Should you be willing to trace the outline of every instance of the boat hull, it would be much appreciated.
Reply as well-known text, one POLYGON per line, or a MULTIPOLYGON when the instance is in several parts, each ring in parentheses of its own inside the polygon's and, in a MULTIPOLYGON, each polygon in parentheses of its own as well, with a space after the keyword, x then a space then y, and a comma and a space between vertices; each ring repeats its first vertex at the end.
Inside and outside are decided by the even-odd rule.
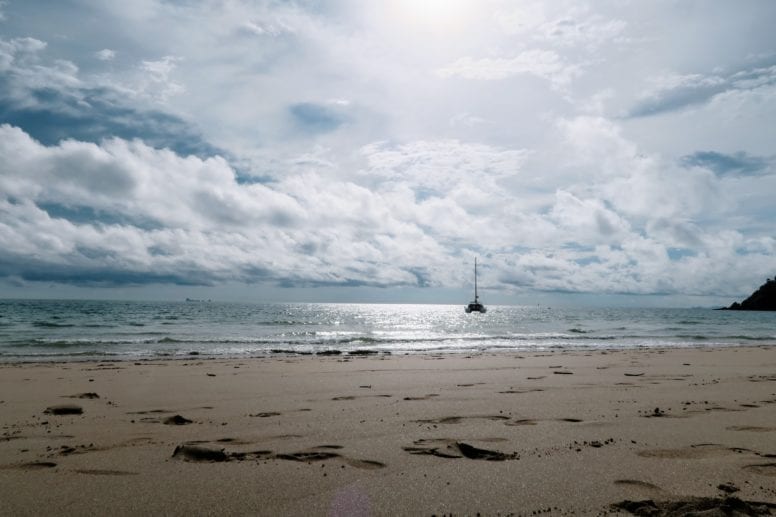
POLYGON ((486 313, 487 310, 485 306, 479 303, 469 303, 465 308, 465 312, 468 313, 477 312, 482 313, 486 313))

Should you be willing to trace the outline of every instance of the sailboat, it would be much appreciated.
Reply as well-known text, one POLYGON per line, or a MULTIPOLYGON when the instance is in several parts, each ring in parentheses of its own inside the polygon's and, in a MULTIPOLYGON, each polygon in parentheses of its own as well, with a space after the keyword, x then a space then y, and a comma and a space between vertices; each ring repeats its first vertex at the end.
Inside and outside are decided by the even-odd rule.
POLYGON ((470 302, 465 308, 465 312, 468 313, 474 312, 485 313, 487 310, 485 306, 479 302, 477 287, 477 261, 475 256, 474 275, 475 294, 474 301, 470 302))

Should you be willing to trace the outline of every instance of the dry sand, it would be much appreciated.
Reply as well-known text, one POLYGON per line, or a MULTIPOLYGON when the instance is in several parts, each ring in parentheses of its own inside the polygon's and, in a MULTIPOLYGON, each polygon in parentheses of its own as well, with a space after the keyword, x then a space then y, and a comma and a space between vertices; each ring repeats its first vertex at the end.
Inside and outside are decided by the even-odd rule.
POLYGON ((739 506, 739 514, 776 513, 776 347, 726 349, 582 351, 464 356, 275 357, 244 360, 205 360, 15 365, 0 365, 0 515, 248 514, 253 515, 535 515, 666 514, 669 505, 691 504, 698 509, 739 506), (653 503, 612 505, 628 500, 653 503))

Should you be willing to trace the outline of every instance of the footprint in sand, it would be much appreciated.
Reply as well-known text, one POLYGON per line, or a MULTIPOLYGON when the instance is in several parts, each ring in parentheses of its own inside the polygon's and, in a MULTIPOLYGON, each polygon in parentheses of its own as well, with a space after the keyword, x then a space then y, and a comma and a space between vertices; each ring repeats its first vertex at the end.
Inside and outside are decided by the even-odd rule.
POLYGON ((37 461, 33 462, 24 463, 14 467, 23 470, 36 470, 52 468, 56 467, 58 463, 46 461, 37 461))
POLYGON ((93 392, 84 392, 86 393, 74 394, 76 395, 65 396, 65 398, 69 398, 90 399, 99 399, 100 397, 97 393, 93 392))
POLYGON ((498 451, 482 449, 460 441, 449 439, 422 439, 414 441, 414 446, 403 447, 403 450, 414 455, 428 455, 445 458, 452 459, 464 458, 491 461, 502 461, 519 459, 519 455, 515 452, 511 453, 505 453, 498 451))
POLYGON ((330 450, 338 450, 344 448, 339 445, 323 445, 307 450, 288 453, 278 453, 274 455, 272 451, 266 450, 239 452, 230 452, 223 449, 215 449, 191 443, 187 443, 176 447, 171 457, 186 461, 207 463, 267 459, 274 459, 308 463, 337 459, 355 468, 371 470, 383 468, 387 465, 378 461, 352 458, 346 457, 330 450))
POLYGON ((437 394, 427 394, 424 396, 408 397, 404 397, 403 400, 408 401, 414 401, 427 400, 431 398, 436 397, 439 395, 437 394))
POLYGON ((645 481, 629 479, 620 479, 614 481, 614 485, 622 486, 644 490, 651 492, 662 492, 662 490, 659 486, 645 481))
POLYGON ((352 458, 346 457, 340 454, 331 452, 316 450, 319 449, 341 449, 344 447, 337 445, 322 445, 310 450, 292 453, 287 453, 277 454, 273 457, 279 459, 303 462, 307 463, 332 459, 337 459, 355 468, 370 470, 382 469, 387 466, 383 463, 378 461, 352 458))
POLYGON ((187 444, 176 446, 171 457, 186 461, 201 462, 214 462, 239 461, 251 459, 258 459, 265 458, 271 455, 271 451, 267 451, 263 450, 259 451, 241 452, 228 452, 223 449, 214 449, 197 445, 187 444))
POLYGON ((154 410, 149 410, 129 412, 125 413, 128 415, 138 415, 153 414, 174 413, 174 411, 172 410, 160 409, 152 409, 154 410))
POLYGON ((75 469, 74 472, 81 474, 93 475, 106 476, 122 476, 139 475, 139 472, 123 471, 119 470, 97 469, 75 469))
POLYGON ((479 419, 497 421, 509 420, 509 417, 500 415, 476 415, 474 416, 455 416, 443 417, 432 419, 426 419, 416 420, 413 422, 429 424, 456 424, 468 419, 479 419))
POLYGON ((303 462, 307 462, 320 461, 338 457, 341 455, 332 452, 316 451, 301 451, 303 452, 286 453, 276 454, 275 457, 280 459, 303 462))
POLYGON ((384 463, 372 460, 361 460, 357 459, 343 458, 343 461, 352 467, 361 469, 372 470, 381 469, 387 467, 384 463))
POLYGON ((757 464, 747 465, 742 468, 745 470, 750 471, 760 475, 772 477, 776 477, 776 463, 767 463, 763 464, 757 464))
POLYGON ((346 396, 340 396, 330 399, 334 401, 353 400, 360 398, 374 397, 381 398, 389 398, 393 396, 389 394, 375 394, 377 395, 354 396, 350 395, 346 396))
POLYGON ((744 448, 727 447, 716 444, 696 444, 685 448, 669 449, 658 449, 639 451, 636 455, 649 458, 680 459, 701 459, 739 453, 753 453, 755 452, 744 448))
POLYGON ((176 414, 176 415, 166 418, 161 422, 166 425, 185 425, 193 423, 193 421, 184 417, 180 415, 176 414))
POLYGON ((74 405, 59 405, 57 406, 51 406, 45 409, 43 413, 45 414, 58 415, 79 415, 83 414, 83 410, 80 406, 74 405))
POLYGON ((530 426, 537 425, 537 421, 532 419, 518 419, 520 420, 515 420, 510 422, 506 422, 505 425, 510 426, 530 426))
POLYGON ((185 444, 183 445, 177 446, 173 452, 172 457, 188 461, 203 462, 223 462, 229 460, 229 455, 222 450, 216 450, 198 446, 185 444))
POLYGON ((771 427, 749 426, 730 426, 725 429, 735 431, 760 432, 771 432, 776 431, 776 427, 771 427))

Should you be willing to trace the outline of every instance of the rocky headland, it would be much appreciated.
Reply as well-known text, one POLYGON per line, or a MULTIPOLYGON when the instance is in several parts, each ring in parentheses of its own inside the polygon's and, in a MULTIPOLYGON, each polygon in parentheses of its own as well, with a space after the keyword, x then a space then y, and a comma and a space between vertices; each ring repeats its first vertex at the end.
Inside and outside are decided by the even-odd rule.
POLYGON ((741 303, 735 302, 722 310, 742 310, 765 311, 776 311, 776 278, 769 279, 751 295, 741 303))

